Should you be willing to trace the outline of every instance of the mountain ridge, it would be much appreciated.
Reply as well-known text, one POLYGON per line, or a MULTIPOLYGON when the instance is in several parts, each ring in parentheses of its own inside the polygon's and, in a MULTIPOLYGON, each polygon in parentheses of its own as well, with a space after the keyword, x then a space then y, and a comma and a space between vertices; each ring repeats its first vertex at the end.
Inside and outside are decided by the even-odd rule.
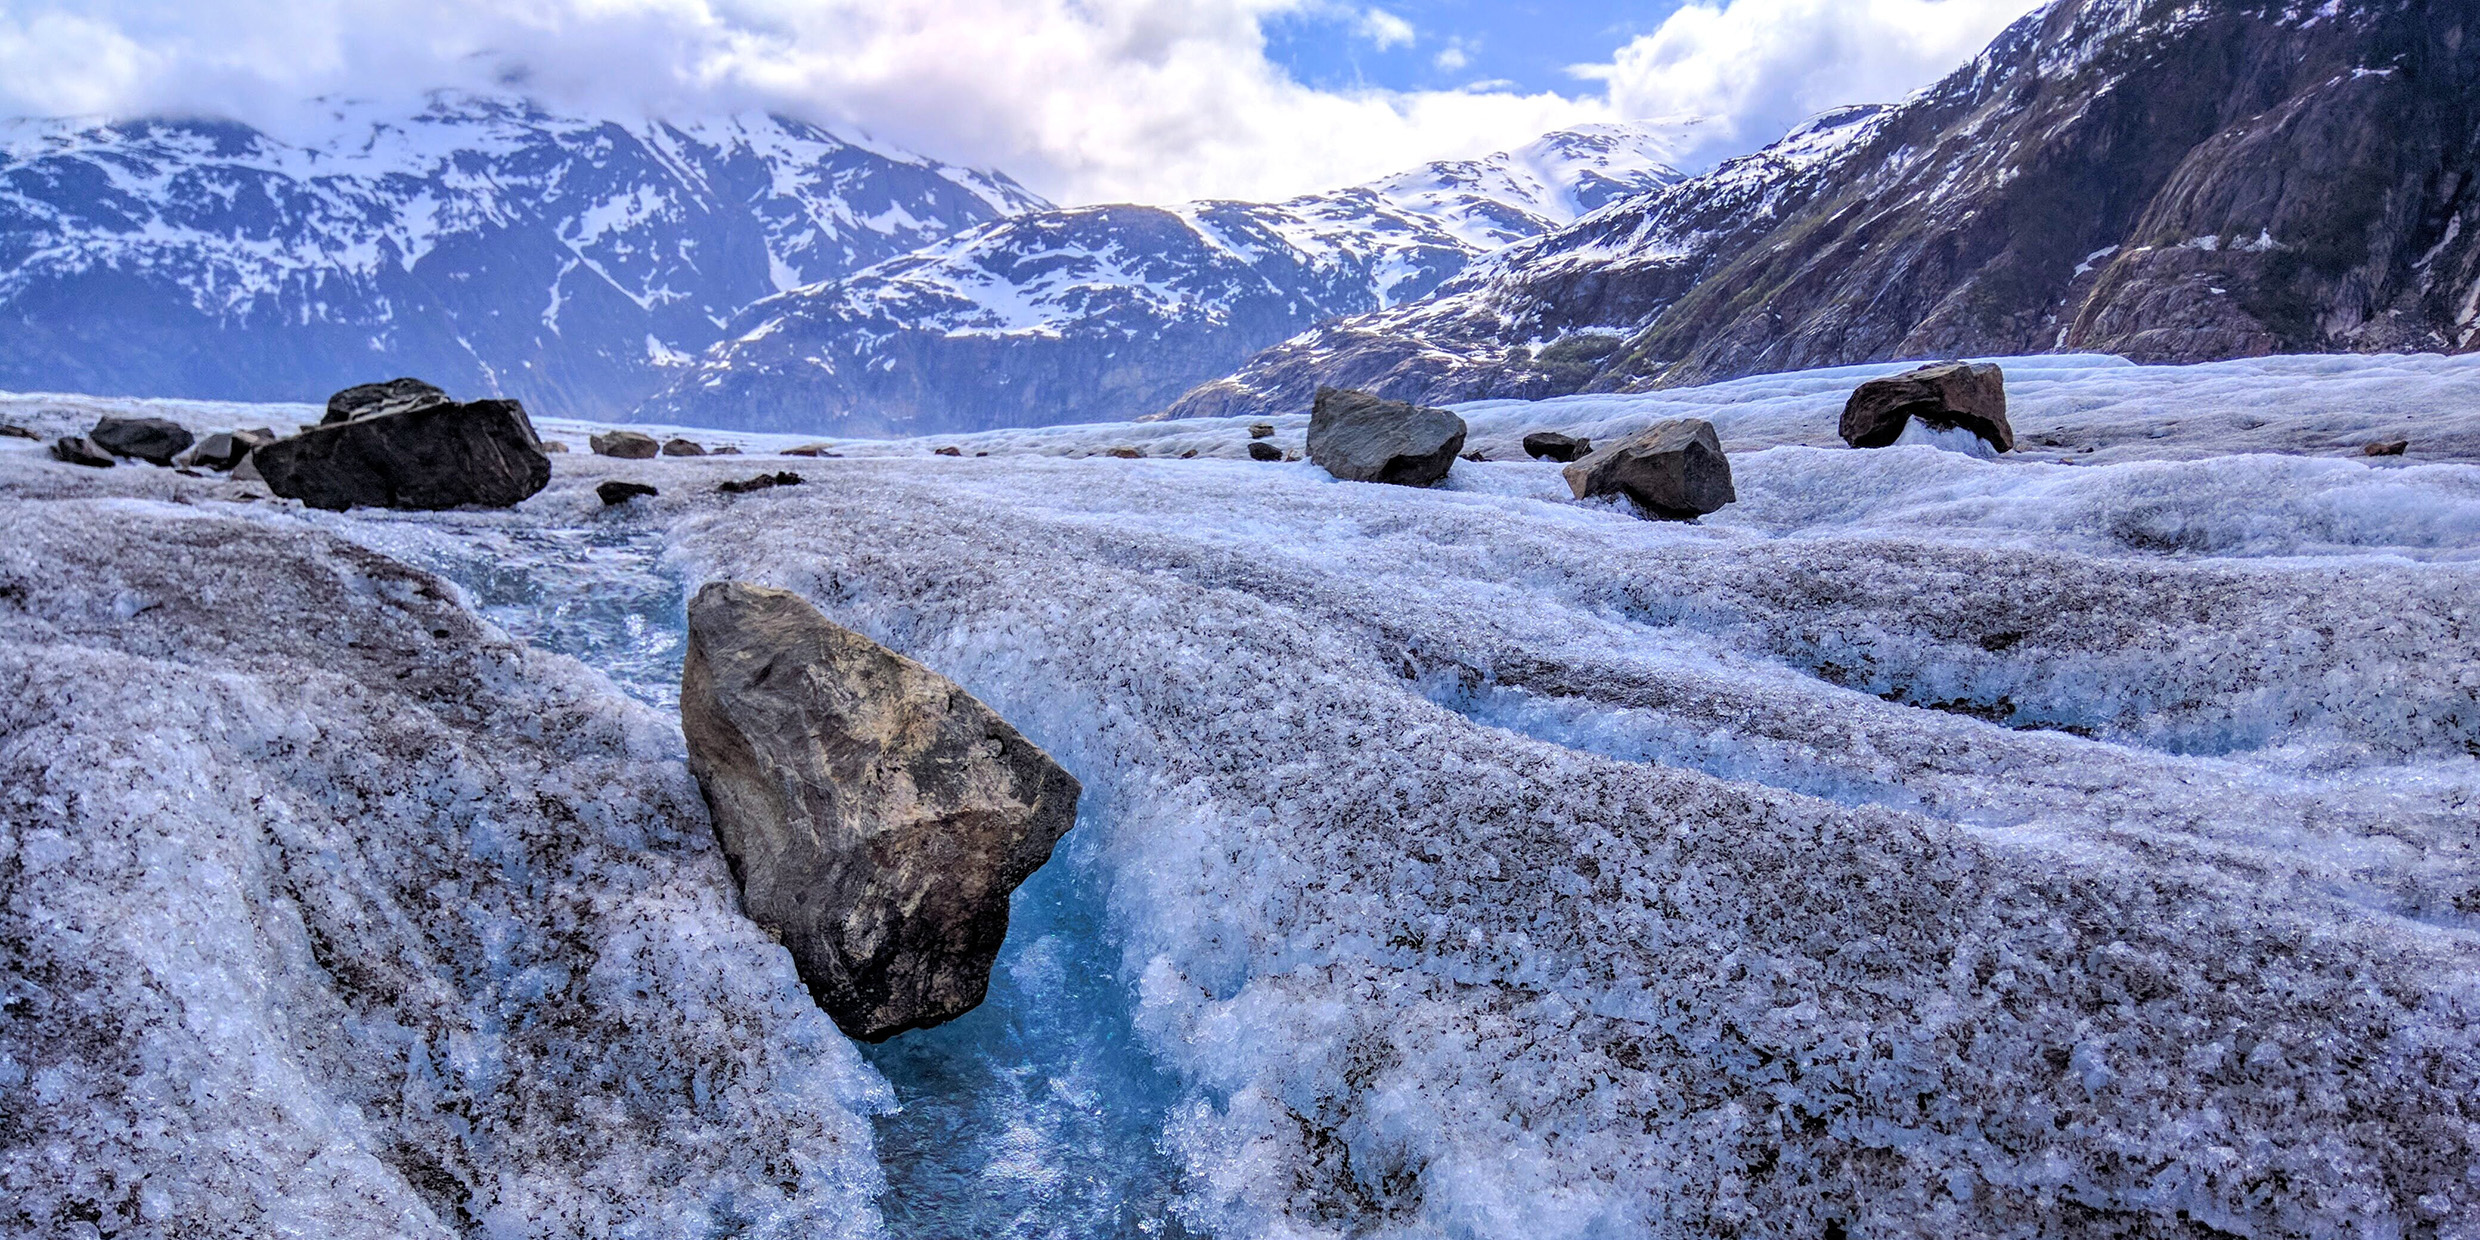
POLYGON ((950 166, 799 121, 757 114, 686 123, 557 114, 520 99, 441 92, 410 117, 340 104, 325 135, 303 146, 236 123, 206 120, 22 120, 0 124, 0 316, 16 345, 0 358, 0 386, 136 392, 217 399, 313 399, 350 377, 415 372, 462 390, 518 397, 586 413, 619 414, 660 383, 660 374, 719 338, 722 322, 757 297, 856 268, 1003 214, 1049 205, 1001 175, 950 166))
POLYGON ((1155 413, 1196 383, 1319 321, 1421 297, 1482 255, 1679 176, 1661 158, 1671 138, 1663 127, 1602 125, 1555 132, 1522 147, 1471 160, 1439 161, 1358 185, 1267 204, 1214 199, 1166 206, 1107 204, 1017 214, 828 283, 779 295, 749 307, 728 339, 636 412, 642 420, 769 429, 798 426, 840 433, 930 433, 1002 426, 1121 419, 1155 413))
POLYGON ((1969 64, 1897 105, 1834 114, 1843 136, 1811 160, 1783 158, 1820 136, 1814 121, 1779 144, 1510 250, 1424 302, 1337 321, 1277 346, 1174 404, 1174 416, 1297 408, 1320 383, 1346 383, 1429 403, 1697 384, 1747 374, 1917 357, 2095 351, 2166 363, 2286 352, 2459 351, 2473 344, 2480 312, 2480 211, 2469 139, 2480 132, 2480 41, 2467 14, 2424 2, 2062 0, 2017 22, 1969 64))

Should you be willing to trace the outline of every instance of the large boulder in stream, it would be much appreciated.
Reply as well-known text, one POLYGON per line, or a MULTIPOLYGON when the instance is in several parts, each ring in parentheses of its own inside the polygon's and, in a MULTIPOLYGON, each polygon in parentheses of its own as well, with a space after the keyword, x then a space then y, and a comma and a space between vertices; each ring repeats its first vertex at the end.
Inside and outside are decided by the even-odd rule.
POLYGON ((1042 864, 1074 821, 1079 783, 997 714, 946 678, 830 621, 797 594, 732 582, 705 584, 690 603, 680 705, 691 770, 701 785, 750 917, 780 937, 821 1007, 852 1037, 873 1042, 956 1018, 981 1003, 1007 928, 1009 895, 1042 864))
POLYGON ((1463 448, 1468 428, 1461 418, 1450 412, 1385 399, 1357 390, 1322 386, 1316 396, 1306 442, 1309 458, 1338 479, 1427 486, 1445 477, 1463 448))
POLYGON ((1641 432, 1598 449, 1565 467, 1563 474, 1576 498, 1625 495, 1656 518, 1691 521, 1737 500, 1730 468, 1713 426, 1702 418, 1660 420, 1641 432))
POLYGON ((510 507, 540 491, 549 482, 551 467, 519 402, 495 399, 463 403, 435 404, 320 426, 253 450, 247 460, 273 492, 317 508, 340 511, 357 506, 434 510, 465 506, 510 507))
POLYGON ((1874 448, 1894 445, 1910 420, 1917 419, 1933 430, 1967 429, 2000 452, 2013 450, 2013 434, 2008 419, 2002 368, 1990 363, 1942 362, 1862 383, 1848 399, 1838 425, 1839 436, 1852 448, 1874 448))

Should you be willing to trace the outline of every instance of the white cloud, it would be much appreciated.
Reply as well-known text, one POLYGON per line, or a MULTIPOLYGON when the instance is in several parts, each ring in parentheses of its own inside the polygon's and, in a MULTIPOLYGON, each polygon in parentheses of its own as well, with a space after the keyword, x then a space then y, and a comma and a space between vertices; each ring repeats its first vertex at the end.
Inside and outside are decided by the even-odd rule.
POLYGON ((1435 54, 1432 61, 1434 68, 1444 72, 1457 72, 1469 66, 1471 62, 1470 54, 1461 40, 1450 40, 1448 44, 1435 54))
POLYGON ((1696 116, 1711 118, 1702 154, 1714 158, 1752 149, 1816 112, 1848 103, 1893 101, 1967 61, 2015 19, 2040 6, 2043 0, 1727 0, 1727 4, 1707 1, 1677 9, 1659 28, 1619 49, 1611 62, 1574 69, 1580 77, 1601 82, 1615 111, 1631 117, 1696 116))
MULTIPOLYGON (((1263 24, 1275 15, 1334 13, 1334 0, 533 0, 35 0, 0 0, 0 114, 180 112, 230 116, 282 130, 312 95, 413 99, 434 86, 485 88, 512 81, 555 106, 682 115, 760 107, 861 129, 947 159, 998 167, 1060 201, 1162 201, 1195 196, 1273 197, 1359 180, 1426 159, 1482 153, 1564 125, 1625 116, 1718 115, 1722 145, 1754 146, 1824 105, 1897 96, 1953 66, 2029 0, 1737 0, 1685 9, 1587 74, 1595 84, 1568 96, 1489 83, 1454 91, 1313 90, 1266 59, 1263 24)), ((1353 31, 1386 47, 1414 41, 1413 26, 1389 11, 1361 7, 1353 31)))
POLYGON ((1408 46, 1416 40, 1417 32, 1411 24, 1400 16, 1372 7, 1362 13, 1357 24, 1358 32, 1382 50, 1400 46, 1408 46))

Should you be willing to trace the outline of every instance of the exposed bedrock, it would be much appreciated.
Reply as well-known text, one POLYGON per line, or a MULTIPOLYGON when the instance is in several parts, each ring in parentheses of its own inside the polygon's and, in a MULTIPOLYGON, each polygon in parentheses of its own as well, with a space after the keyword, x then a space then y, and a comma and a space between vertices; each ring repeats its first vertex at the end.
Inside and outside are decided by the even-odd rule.
POLYGON ((1009 895, 1042 864, 1075 820, 1079 781, 968 692, 927 668, 833 623, 797 594, 732 582, 711 582, 692 600, 680 704, 690 759, 752 918, 781 938, 820 1005, 849 1036, 873 1042, 956 1018, 980 1004, 1007 928, 1009 895))
POLYGON ((1851 447, 1874 448, 1894 445, 1911 419, 1918 419, 1934 430, 1966 429, 2001 452, 2012 451, 2014 438, 2007 416, 2003 374, 1999 365, 1944 361, 1861 383, 1848 400, 1838 426, 1839 436, 1851 447))
POLYGON ((539 492, 550 480, 550 467, 521 405, 508 399, 432 405, 321 426, 255 450, 248 459, 273 492, 317 508, 339 511, 359 506, 430 510, 464 506, 509 507, 539 492))
POLYGON ((1691 521, 1737 500, 1728 462, 1712 424, 1702 419, 1668 419, 1569 464, 1563 473, 1576 498, 1624 494, 1656 518, 1691 521))
POLYGON ((1309 458, 1339 479, 1426 487, 1445 477, 1466 440, 1467 426, 1460 417, 1447 411, 1382 399, 1365 392, 1329 387, 1318 390, 1306 441, 1309 458))

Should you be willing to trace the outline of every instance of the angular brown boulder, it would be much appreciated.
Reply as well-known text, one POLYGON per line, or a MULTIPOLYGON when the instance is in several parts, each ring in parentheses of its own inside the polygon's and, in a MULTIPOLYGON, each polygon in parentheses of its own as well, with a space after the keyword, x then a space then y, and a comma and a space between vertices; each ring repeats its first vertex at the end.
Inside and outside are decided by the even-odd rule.
POLYGON ((1309 458, 1339 479, 1426 487, 1445 477, 1463 448, 1468 427, 1460 417, 1446 411, 1388 400, 1356 390, 1322 386, 1316 395, 1306 444, 1309 458))
POLYGON ((1247 452, 1251 460, 1260 461, 1280 461, 1284 459, 1284 453, 1279 446, 1260 440, 1253 440, 1247 444, 1247 452))
POLYGON ((706 450, 693 441, 677 437, 664 442, 661 446, 661 455, 679 457, 707 456, 706 450))
POLYGON ((159 418, 107 417, 100 419, 86 438, 96 446, 115 455, 143 460, 156 465, 170 465, 178 454, 190 448, 194 442, 193 434, 178 423, 159 418))
POLYGON ((1862 383, 1849 397, 1837 429, 1842 439, 1853 448, 1877 448, 1894 444, 1910 420, 1916 417, 1935 430, 1967 429, 2002 453, 2013 449, 2014 436, 2006 415, 2007 408, 2002 369, 1995 365, 1945 361, 1862 383))
POLYGON ((451 403, 451 398, 442 389, 418 379, 406 377, 383 382, 357 385, 337 392, 330 397, 320 425, 325 426, 451 403))
POLYGON ((464 506, 509 507, 540 491, 550 479, 550 459, 534 446, 537 440, 521 405, 506 399, 421 407, 317 427, 253 450, 247 459, 275 495, 298 499, 312 507, 338 511, 359 506, 433 510, 464 506))
POLYGON ((1737 500, 1729 465, 1712 425, 1703 419, 1671 419, 1655 423, 1642 432, 1602 448, 1567 466, 1563 473, 1575 497, 1626 495, 1659 519, 1692 520, 1737 500))
POLYGON ((650 436, 638 432, 622 430, 590 435, 590 448, 595 454, 623 459, 651 459, 658 455, 660 444, 650 436))
POLYGON ((952 1019, 980 1004, 1007 927, 1009 894, 1045 862, 1074 819, 1080 784, 1006 722, 950 680, 830 621, 797 594, 738 583, 705 584, 690 604, 680 707, 690 760, 751 917, 780 937, 819 1004, 849 1036, 873 1042, 952 1019))

